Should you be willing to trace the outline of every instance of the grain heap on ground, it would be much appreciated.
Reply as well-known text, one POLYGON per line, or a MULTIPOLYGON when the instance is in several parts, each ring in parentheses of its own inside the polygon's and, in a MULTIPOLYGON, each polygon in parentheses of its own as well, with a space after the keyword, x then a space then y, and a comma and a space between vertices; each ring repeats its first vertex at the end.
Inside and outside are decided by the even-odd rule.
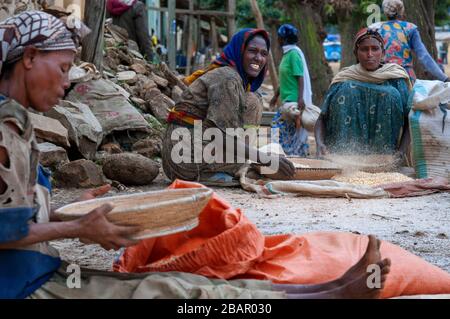
POLYGON ((346 174, 337 176, 332 179, 337 180, 335 181, 346 183, 358 185, 375 186, 387 184, 406 182, 414 180, 402 174, 398 173, 377 173, 355 172, 357 173, 346 174))

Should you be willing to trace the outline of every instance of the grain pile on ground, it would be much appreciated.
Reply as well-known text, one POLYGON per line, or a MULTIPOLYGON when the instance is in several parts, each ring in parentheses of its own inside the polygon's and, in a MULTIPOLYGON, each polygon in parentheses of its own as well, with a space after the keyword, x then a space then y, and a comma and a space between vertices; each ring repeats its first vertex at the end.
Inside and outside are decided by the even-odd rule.
POLYGON ((385 173, 377 173, 357 172, 345 174, 334 177, 333 179, 339 182, 347 183, 357 185, 373 186, 377 186, 387 184, 405 182, 414 180, 402 174, 393 172, 385 173))

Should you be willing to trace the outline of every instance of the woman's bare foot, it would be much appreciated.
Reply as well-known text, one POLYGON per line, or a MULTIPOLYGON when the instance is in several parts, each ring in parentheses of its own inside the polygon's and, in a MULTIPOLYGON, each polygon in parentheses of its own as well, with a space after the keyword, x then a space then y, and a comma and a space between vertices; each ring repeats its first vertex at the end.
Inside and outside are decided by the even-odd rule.
POLYGON ((369 266, 378 263, 381 259, 381 255, 380 251, 381 241, 377 239, 374 235, 368 235, 369 239, 368 244, 366 250, 364 254, 358 262, 354 265, 340 277, 337 281, 338 287, 360 277, 362 274, 366 274, 369 266))
POLYGON ((390 271, 390 267, 391 263, 389 259, 385 259, 375 264, 380 268, 380 275, 378 285, 372 286, 373 282, 371 280, 374 274, 366 273, 340 287, 326 291, 320 291, 312 293, 288 294, 288 299, 370 299, 379 298, 381 292, 384 287, 387 277, 390 271))
POLYGON ((351 299, 370 299, 379 298, 381 292, 385 285, 386 280, 390 270, 391 261, 389 259, 385 259, 375 264, 380 268, 380 278, 372 278, 374 277, 372 273, 367 273, 360 277, 341 287, 329 292, 334 295, 335 294, 334 298, 351 299), (373 282, 373 279, 380 280, 376 283, 373 282))
POLYGON ((282 285, 273 284, 274 290, 280 291, 284 291, 289 294, 296 294, 311 293, 327 291, 339 288, 367 274, 368 265, 373 265, 381 261, 380 247, 381 243, 375 236, 369 234, 369 241, 365 252, 361 259, 341 276, 340 278, 326 283, 314 285, 282 285))

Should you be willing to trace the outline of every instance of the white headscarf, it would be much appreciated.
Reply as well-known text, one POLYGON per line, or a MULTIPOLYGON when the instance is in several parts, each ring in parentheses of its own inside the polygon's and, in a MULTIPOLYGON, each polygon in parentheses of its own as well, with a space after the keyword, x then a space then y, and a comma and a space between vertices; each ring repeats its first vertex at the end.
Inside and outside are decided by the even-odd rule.
POLYGON ((404 14, 405 8, 402 0, 384 0, 382 4, 383 10, 383 11, 387 17, 397 17, 404 14))

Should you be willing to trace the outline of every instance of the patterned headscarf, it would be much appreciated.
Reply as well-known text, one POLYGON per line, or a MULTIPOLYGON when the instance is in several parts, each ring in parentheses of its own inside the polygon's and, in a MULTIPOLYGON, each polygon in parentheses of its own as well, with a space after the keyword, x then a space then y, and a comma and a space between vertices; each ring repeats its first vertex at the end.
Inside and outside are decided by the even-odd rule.
POLYGON ((49 14, 39 11, 27 11, 7 19, 0 23, 0 39, 1 43, 0 58, 0 74, 4 65, 18 61, 22 56, 26 47, 31 45, 35 46, 38 50, 48 51, 71 50, 76 52, 76 32, 69 30, 66 26, 63 21, 49 14))
POLYGON ((210 71, 219 67, 226 66, 230 66, 236 69, 243 81, 245 90, 253 92, 259 89, 263 82, 266 75, 268 66, 266 65, 256 78, 251 81, 248 78, 243 66, 243 57, 244 51, 251 40, 257 36, 262 36, 265 40, 267 45, 267 49, 270 50, 270 39, 268 33, 262 29, 252 29, 249 28, 241 30, 233 36, 229 44, 225 47, 223 53, 205 70, 200 70, 185 78, 184 82, 189 85, 193 83, 198 78, 210 71))
POLYGON ((364 28, 357 33, 355 37, 354 44, 354 53, 357 58, 357 51, 361 42, 366 39, 369 38, 373 38, 377 40, 380 44, 381 47, 384 52, 385 49, 384 44, 384 40, 380 33, 374 29, 368 28, 364 28))
POLYGON ((403 15, 405 10, 404 5, 402 0, 384 0, 382 4, 383 10, 383 11, 388 18, 395 18, 401 16, 399 15, 403 15))

